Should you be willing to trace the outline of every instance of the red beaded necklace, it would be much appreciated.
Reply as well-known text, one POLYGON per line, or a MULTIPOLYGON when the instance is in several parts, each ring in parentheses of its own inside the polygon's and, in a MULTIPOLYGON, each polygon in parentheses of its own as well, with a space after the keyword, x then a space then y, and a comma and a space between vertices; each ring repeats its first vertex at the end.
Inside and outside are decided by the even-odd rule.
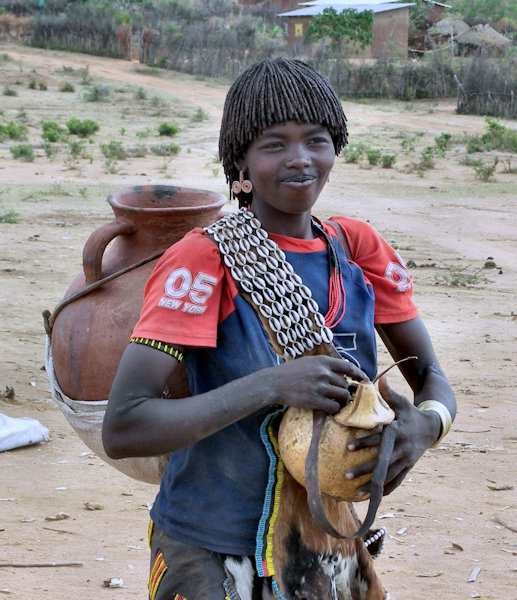
POLYGON ((311 221, 312 225, 324 238, 327 244, 329 260, 329 276, 328 311, 325 315, 325 325, 331 329, 335 327, 341 320, 345 313, 345 304, 346 296, 343 283, 341 266, 336 248, 332 239, 323 228, 322 224, 313 217, 311 221))

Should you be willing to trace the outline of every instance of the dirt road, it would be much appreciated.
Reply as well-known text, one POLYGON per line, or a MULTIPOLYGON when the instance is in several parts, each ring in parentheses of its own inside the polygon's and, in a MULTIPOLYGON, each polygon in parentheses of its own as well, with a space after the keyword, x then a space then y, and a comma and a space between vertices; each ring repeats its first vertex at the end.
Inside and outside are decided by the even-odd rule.
MULTIPOLYGON (((26 122, 37 156, 32 163, 12 159, 7 141, 0 143, 0 216, 12 211, 18 214, 17 222, 0 222, 0 318, 2 322, 0 392, 12 387, 15 396, 0 398, 0 411, 13 417, 34 416, 51 430, 50 442, 0 453, 0 562, 25 563, 26 567, 0 567, 0 594, 6 598, 52 600, 146 597, 148 505, 154 500, 155 487, 131 480, 100 461, 82 444, 51 399, 43 367, 44 339, 41 310, 54 307, 81 268, 81 250, 91 232, 114 217, 104 199, 113 188, 153 182, 227 191, 223 175, 216 161, 218 126, 226 85, 184 75, 149 72, 137 64, 118 60, 0 45, 0 87, 17 90, 17 96, 2 95, 0 121, 26 122), (45 155, 40 136, 42 120, 65 121, 72 116, 96 119, 102 126, 94 144, 85 146, 89 156, 68 163, 65 148, 51 161, 45 155), (176 120, 181 130, 176 139, 182 151, 170 160, 148 153, 107 165, 96 142, 117 139, 130 146, 164 143, 154 132, 158 123, 176 120), (109 102, 85 103, 80 73, 87 73, 93 84, 111 87, 109 102), (74 82, 75 93, 67 96, 58 89, 64 79, 74 82), (42 562, 80 562, 81 566, 37 567, 42 562), (104 580, 123 578, 123 589, 103 587, 104 580), (48 84, 46 92, 27 87, 31 79, 48 84), (191 116, 200 108, 205 116, 197 123, 191 116), (138 87, 145 91, 145 100, 135 100, 138 87)), ((383 500, 377 522, 388 526, 389 536, 385 553, 377 562, 378 571, 395 600, 517 599, 516 397, 514 392, 516 352, 516 174, 498 167, 495 182, 482 182, 461 159, 465 154, 461 136, 484 131, 483 117, 455 115, 454 100, 405 104, 394 102, 345 103, 352 141, 398 153, 395 169, 384 169, 337 159, 330 181, 317 205, 317 215, 343 214, 368 220, 396 245, 411 267, 418 305, 432 335, 437 351, 457 394, 459 409, 452 431, 440 448, 427 452, 398 490, 383 500), (420 173, 411 166, 419 151, 443 131, 455 135, 455 143, 445 158, 437 158, 435 168, 420 173), (401 139, 413 138, 419 147, 411 154, 402 152, 401 139), (483 268, 489 256, 498 268, 483 268)), ((390 376, 392 386, 407 392, 398 375, 390 376)), ((380 362, 388 365, 388 357, 381 351, 380 362)))

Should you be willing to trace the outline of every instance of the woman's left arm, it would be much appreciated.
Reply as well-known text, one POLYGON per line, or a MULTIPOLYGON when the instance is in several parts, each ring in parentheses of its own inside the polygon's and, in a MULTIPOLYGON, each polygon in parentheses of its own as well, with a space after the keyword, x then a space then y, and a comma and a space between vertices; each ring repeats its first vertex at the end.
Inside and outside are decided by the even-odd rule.
MULTIPOLYGON (((382 396, 395 411, 396 419, 391 426, 396 432, 395 446, 385 482, 384 494, 388 494, 400 485, 406 475, 426 450, 437 442, 448 429, 456 413, 456 401, 450 385, 438 362, 428 331, 420 318, 417 317, 408 321, 397 323, 377 325, 377 332, 395 361, 411 356, 418 358, 400 363, 399 368, 413 391, 414 398, 413 402, 389 388, 386 378, 379 379, 379 390, 382 396)), ((351 449, 357 449, 367 446, 378 445, 380 436, 373 435, 356 441, 351 449)), ((371 463, 367 463, 353 470, 347 477, 353 478, 372 471, 373 467, 371 463)))

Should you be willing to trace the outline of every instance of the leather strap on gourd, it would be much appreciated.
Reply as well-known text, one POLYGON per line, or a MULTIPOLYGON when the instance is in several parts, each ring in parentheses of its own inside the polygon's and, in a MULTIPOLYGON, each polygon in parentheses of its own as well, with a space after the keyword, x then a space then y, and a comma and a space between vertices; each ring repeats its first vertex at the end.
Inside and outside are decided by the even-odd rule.
POLYGON ((308 505, 312 516, 319 527, 332 537, 346 539, 361 538, 365 537, 374 521, 377 511, 383 496, 384 483, 389 465, 392 452, 394 447, 395 433, 392 427, 388 425, 383 428, 376 465, 370 483, 370 498, 367 513, 363 522, 356 533, 352 535, 346 535, 336 530, 329 520, 323 504, 319 482, 319 447, 322 433, 329 416, 322 411, 313 411, 313 429, 311 441, 305 464, 305 485, 307 492, 308 505))

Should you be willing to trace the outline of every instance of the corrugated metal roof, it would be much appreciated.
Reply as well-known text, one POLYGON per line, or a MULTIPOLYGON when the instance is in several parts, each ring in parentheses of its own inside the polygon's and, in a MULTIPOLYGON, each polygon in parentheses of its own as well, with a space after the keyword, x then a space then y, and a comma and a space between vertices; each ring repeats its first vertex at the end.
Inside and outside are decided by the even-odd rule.
MULTIPOLYGON (((368 4, 372 5, 387 4, 396 3, 398 0, 391 1, 393 0, 336 0, 336 2, 332 2, 333 5, 347 5, 368 4)), ((315 5, 328 4, 330 0, 311 0, 299 3, 300 6, 311 6, 315 5)), ((449 5, 438 2, 434 0, 424 0, 432 4, 433 4, 447 8, 451 8, 449 5)))
POLYGON ((314 16, 322 13, 325 8, 333 8, 340 12, 347 8, 356 10, 360 12, 367 10, 371 10, 375 13, 390 11, 412 6, 415 4, 413 3, 402 3, 380 4, 364 4, 350 3, 342 4, 334 2, 326 2, 312 6, 306 6, 302 8, 287 12, 278 14, 278 16, 314 16))

